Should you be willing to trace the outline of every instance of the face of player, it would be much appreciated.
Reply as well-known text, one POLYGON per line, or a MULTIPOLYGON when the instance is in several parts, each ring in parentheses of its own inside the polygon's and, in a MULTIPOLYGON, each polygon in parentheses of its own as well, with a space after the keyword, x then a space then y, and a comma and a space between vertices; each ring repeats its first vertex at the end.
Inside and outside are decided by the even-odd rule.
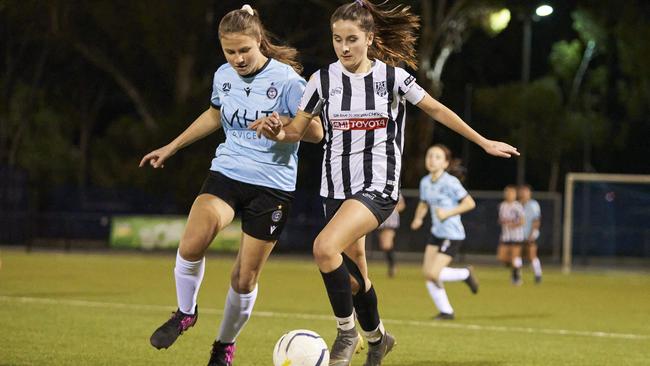
POLYGON ((517 196, 517 190, 513 188, 508 188, 504 189, 504 197, 505 201, 510 202, 512 202, 516 200, 517 196))
POLYGON ((518 189, 518 193, 519 200, 526 202, 530 200, 531 198, 531 190, 526 187, 523 187, 518 189))
POLYGON ((260 43, 256 38, 242 33, 229 33, 221 36, 220 41, 224 55, 227 61, 240 76, 248 75, 255 72, 263 66, 267 59, 261 52, 259 47, 260 43))
POLYGON ((448 161, 444 151, 438 147, 433 147, 428 150, 425 159, 425 165, 427 170, 431 173, 435 175, 440 173, 447 169, 449 165, 449 161, 448 161))
POLYGON ((356 72, 368 59, 368 47, 372 44, 373 34, 364 32, 359 26, 357 22, 349 20, 338 20, 331 25, 333 46, 336 54, 342 65, 350 72, 356 72))

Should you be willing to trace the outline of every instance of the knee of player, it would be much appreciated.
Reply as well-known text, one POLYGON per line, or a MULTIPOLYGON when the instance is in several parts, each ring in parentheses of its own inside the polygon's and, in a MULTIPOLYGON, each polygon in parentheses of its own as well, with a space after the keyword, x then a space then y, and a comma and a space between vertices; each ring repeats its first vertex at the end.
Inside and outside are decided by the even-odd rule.
POLYGON ((439 281, 439 277, 440 271, 438 271, 426 268, 423 268, 423 274, 426 280, 432 281, 436 283, 439 281))
POLYGON ((231 285, 235 291, 240 294, 246 294, 250 293, 254 290, 257 283, 257 275, 254 273, 233 273, 231 280, 231 285))
POLYGON ((182 258, 188 261, 195 261, 199 260, 204 257, 205 251, 205 247, 201 242, 191 240, 187 240, 184 238, 179 247, 179 253, 182 258))
POLYGON ((337 254, 335 250, 328 245, 326 240, 324 240, 320 236, 315 239, 313 246, 313 254, 316 261, 319 262, 327 260, 331 258, 337 254))

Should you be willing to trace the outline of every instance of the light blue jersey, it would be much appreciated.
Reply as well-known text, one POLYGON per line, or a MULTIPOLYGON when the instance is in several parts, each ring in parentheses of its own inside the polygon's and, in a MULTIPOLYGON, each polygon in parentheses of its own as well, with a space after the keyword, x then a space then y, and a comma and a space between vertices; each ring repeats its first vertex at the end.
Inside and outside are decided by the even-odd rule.
POLYGON ((218 146, 210 169, 219 172, 232 179, 246 183, 288 191, 295 191, 297 171, 297 154, 299 143, 277 143, 262 136, 257 138, 256 131, 247 128, 255 120, 269 115, 275 112, 293 118, 296 113, 305 87, 306 81, 293 70, 291 66, 269 58, 268 62, 256 73, 247 77, 241 77, 228 63, 221 66, 214 74, 211 105, 221 111, 221 123, 226 136, 226 141, 218 146))
POLYGON ((445 172, 436 180, 432 181, 431 175, 424 176, 420 182, 420 200, 428 204, 430 213, 432 218, 432 224, 431 233, 436 237, 441 239, 460 240, 465 240, 465 231, 459 214, 440 221, 435 213, 436 208, 449 209, 457 207, 462 199, 468 195, 468 193, 457 178, 445 172))
POLYGON ((541 217, 541 209, 539 203, 533 199, 529 199, 524 206, 524 214, 525 220, 523 228, 524 234, 524 238, 529 238, 531 234, 532 229, 532 225, 535 220, 539 220, 541 217))

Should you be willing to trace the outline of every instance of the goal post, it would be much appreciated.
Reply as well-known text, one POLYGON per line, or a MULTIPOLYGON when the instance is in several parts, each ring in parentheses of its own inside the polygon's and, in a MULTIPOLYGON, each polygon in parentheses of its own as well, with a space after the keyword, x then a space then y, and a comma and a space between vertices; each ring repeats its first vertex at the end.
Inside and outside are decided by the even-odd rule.
POLYGON ((564 273, 570 273, 575 249, 574 241, 578 235, 580 253, 585 263, 589 255, 632 256, 639 255, 644 258, 649 255, 650 247, 650 175, 607 174, 593 173, 567 173, 565 183, 562 250, 562 269, 564 273), (580 227, 576 230, 578 223, 580 227))

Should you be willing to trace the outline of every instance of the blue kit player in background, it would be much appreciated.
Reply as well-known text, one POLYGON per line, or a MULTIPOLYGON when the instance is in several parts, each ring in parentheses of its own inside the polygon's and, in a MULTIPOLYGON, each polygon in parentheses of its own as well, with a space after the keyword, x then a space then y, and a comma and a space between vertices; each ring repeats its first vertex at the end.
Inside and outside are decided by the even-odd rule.
POLYGON ((454 320, 454 311, 450 303, 444 286, 444 282, 464 281, 475 295, 478 290, 478 284, 472 272, 472 267, 464 268, 454 268, 448 267, 458 251, 466 236, 460 215, 475 208, 475 202, 460 182, 459 178, 449 173, 455 171, 455 167, 450 165, 451 161, 459 165, 459 160, 452 160, 452 153, 445 145, 437 144, 427 150, 425 162, 429 174, 422 178, 419 188, 420 194, 420 201, 418 205, 410 229, 417 230, 422 226, 424 217, 430 210, 432 221, 431 234, 426 245, 423 263, 423 271, 428 291, 439 312, 435 319, 440 320, 454 320))
POLYGON ((523 228, 524 234, 523 257, 527 257, 530 261, 534 273, 536 285, 542 282, 542 270, 541 263, 537 254, 538 249, 537 240, 540 234, 541 220, 541 209, 539 204, 536 200, 532 198, 532 188, 528 185, 520 185, 517 190, 518 199, 524 210, 524 224, 523 228))
MULTIPOLYGON (((296 184, 298 143, 278 143, 259 136, 248 128, 252 122, 267 119, 273 115, 273 121, 294 118, 306 83, 298 73, 303 69, 296 60, 297 52, 294 48, 271 45, 257 13, 247 4, 242 9, 229 12, 219 23, 219 38, 227 63, 220 67, 214 75, 211 106, 171 143, 144 156, 139 166, 149 164, 155 168, 163 168, 165 161, 182 148, 210 134, 220 128, 224 129, 226 141, 218 146, 208 176, 191 208, 186 228, 179 245, 174 271, 178 308, 167 321, 154 332, 150 340, 152 345, 158 349, 170 347, 179 335, 195 324, 198 317, 197 296, 205 268, 205 251, 218 233, 232 222, 235 215, 241 215, 243 232, 238 254, 232 272, 220 330, 213 345, 209 365, 232 365, 236 338, 250 316, 257 296, 259 275, 286 222, 296 184)), ((322 127, 318 121, 312 121, 304 140, 318 143, 322 138, 322 127)))

